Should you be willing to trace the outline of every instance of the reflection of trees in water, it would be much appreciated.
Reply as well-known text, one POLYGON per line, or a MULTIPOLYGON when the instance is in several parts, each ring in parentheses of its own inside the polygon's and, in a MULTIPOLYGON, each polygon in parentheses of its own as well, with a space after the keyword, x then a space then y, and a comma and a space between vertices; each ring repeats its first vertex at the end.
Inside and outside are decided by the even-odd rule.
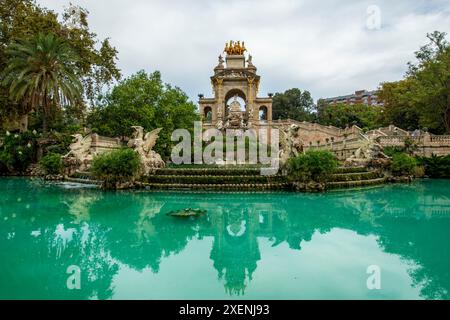
MULTIPOLYGON (((374 227, 370 232, 379 236, 379 245, 386 252, 399 255, 404 260, 415 263, 408 271, 414 285, 420 288, 422 297, 430 299, 450 299, 450 248, 449 244, 450 236, 450 195, 445 181, 428 181, 421 184, 416 184, 396 186, 387 186, 383 188, 355 192, 351 201, 346 200, 343 196, 342 202, 347 210, 360 209, 363 203, 365 208, 371 207, 373 210, 359 211, 360 216, 370 217, 367 221, 374 227)), ((357 224, 354 230, 360 230, 365 225, 357 224)))
POLYGON ((10 192, 2 194, 0 198, 0 208, 8 208, 0 212, 1 241, 0 260, 4 262, 0 276, 0 297, 11 299, 17 298, 64 299, 111 298, 113 292, 111 286, 113 274, 117 271, 117 267, 111 260, 107 248, 105 235, 101 226, 87 225, 70 214, 75 212, 70 210, 70 203, 79 203, 85 199, 87 206, 96 199, 99 194, 91 191, 83 190, 74 190, 63 193, 55 192, 55 187, 35 181, 21 179, 20 182, 11 180, 6 185, 10 192), (76 265, 81 267, 81 290, 69 291, 66 286, 66 281, 69 276, 66 272, 69 265, 76 265), (30 193, 30 183, 33 187, 30 193))
POLYGON ((450 219, 418 219, 413 221, 404 219, 394 223, 390 222, 383 223, 384 228, 380 233, 380 246, 387 252, 400 255, 403 259, 413 261, 419 268, 411 268, 409 272, 414 284, 420 288, 422 296, 431 299, 450 299, 450 254, 449 241, 450 219))
POLYGON ((218 275, 229 294, 243 294, 255 271, 261 256, 258 245, 258 238, 266 238, 275 246, 286 242, 291 249, 301 250, 301 243, 309 242, 315 232, 327 233, 334 228, 351 229, 362 235, 372 234, 379 237, 379 245, 386 252, 395 254, 419 266, 409 271, 415 285, 420 286, 422 296, 428 298, 450 298, 450 254, 449 250, 450 204, 448 189, 438 183, 400 186, 389 186, 361 191, 356 190, 319 194, 207 194, 196 194, 129 192, 105 193, 94 190, 67 190, 55 193, 55 187, 46 184, 30 189, 28 184, 39 183, 23 180, 5 184, 14 191, 0 196, 1 242, 0 259, 8 262, 0 278, 0 297, 33 297, 33 292, 40 292, 39 298, 109 298, 113 296, 112 280, 121 263, 139 271, 148 268, 157 273, 163 258, 181 252, 192 239, 214 237, 210 255, 218 275), (81 291, 70 291, 65 288, 68 263, 80 266, 83 270, 81 291), (183 209, 188 207, 206 209, 207 216, 197 220, 176 219, 165 215, 169 211, 183 209), (28 293, 14 293, 14 287, 23 287, 24 282, 30 282, 28 293), (32 231, 40 232, 40 236, 31 236, 32 231), (21 277, 13 276, 17 272, 21 277))

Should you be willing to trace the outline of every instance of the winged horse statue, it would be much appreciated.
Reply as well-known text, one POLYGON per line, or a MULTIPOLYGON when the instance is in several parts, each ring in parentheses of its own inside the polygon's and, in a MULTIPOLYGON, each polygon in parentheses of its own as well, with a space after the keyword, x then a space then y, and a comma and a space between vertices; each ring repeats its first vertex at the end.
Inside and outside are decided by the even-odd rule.
POLYGON ((71 136, 76 140, 69 146, 70 150, 63 158, 69 162, 73 160, 74 164, 79 164, 79 170, 86 170, 92 161, 94 155, 91 153, 92 137, 91 133, 84 137, 80 134, 75 134, 71 136))
POLYGON ((128 142, 127 146, 133 149, 140 155, 143 165, 144 169, 144 173, 148 175, 155 169, 159 168, 163 168, 165 164, 160 155, 156 151, 152 150, 155 145, 159 135, 158 135, 162 128, 160 128, 147 132, 144 136, 144 131, 143 127, 139 126, 133 126, 134 132, 132 138, 128 142))

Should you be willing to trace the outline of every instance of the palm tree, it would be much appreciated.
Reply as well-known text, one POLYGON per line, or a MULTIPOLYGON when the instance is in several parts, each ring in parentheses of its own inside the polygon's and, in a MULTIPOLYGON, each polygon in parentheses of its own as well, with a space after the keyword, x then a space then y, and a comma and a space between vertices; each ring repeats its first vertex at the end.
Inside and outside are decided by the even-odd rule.
POLYGON ((47 133, 48 125, 48 117, 54 109, 81 101, 82 93, 82 85, 78 77, 75 64, 78 60, 77 56, 65 42, 60 38, 56 37, 52 34, 40 34, 30 40, 12 43, 6 51, 9 57, 6 67, 2 75, 2 84, 9 89, 9 93, 12 99, 26 106, 28 111, 34 110, 42 113, 43 119, 43 131, 47 133))

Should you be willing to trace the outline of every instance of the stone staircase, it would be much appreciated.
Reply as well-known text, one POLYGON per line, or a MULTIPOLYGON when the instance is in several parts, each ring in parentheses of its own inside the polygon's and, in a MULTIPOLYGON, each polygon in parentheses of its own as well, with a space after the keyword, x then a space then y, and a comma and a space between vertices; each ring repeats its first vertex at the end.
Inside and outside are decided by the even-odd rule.
MULTIPOLYGON (((225 191, 270 191, 291 190, 292 186, 286 177, 278 175, 276 176, 263 176, 260 171, 260 167, 254 166, 208 166, 175 167, 170 167, 162 169, 158 169, 155 174, 145 178, 141 185, 150 190, 202 190, 225 191)), ((384 175, 378 172, 369 170, 363 167, 351 168, 342 168, 337 169, 335 173, 330 176, 330 181, 326 183, 328 189, 349 188, 382 184, 386 182, 384 175)), ((99 184, 100 182, 92 179, 89 172, 78 172, 67 179, 67 181, 92 184, 99 184)))
POLYGON ((65 180, 69 182, 79 183, 86 184, 94 184, 98 185, 101 184, 101 181, 96 180, 92 179, 91 174, 90 172, 86 171, 80 171, 76 172, 72 175, 71 176, 66 178, 65 180))
POLYGON ((241 167, 237 166, 233 167, 206 167, 176 168, 166 168, 157 170, 155 174, 147 178, 144 184, 148 189, 163 189, 168 190, 172 189, 181 190, 213 190, 248 191, 283 190, 290 189, 290 184, 286 181, 285 177, 279 176, 262 176, 258 167, 241 167))
POLYGON ((364 167, 348 168, 342 168, 337 169, 336 173, 330 176, 330 180, 327 184, 327 189, 351 188, 356 187, 376 185, 382 184, 386 182, 386 177, 382 173, 375 171, 370 170, 364 167))

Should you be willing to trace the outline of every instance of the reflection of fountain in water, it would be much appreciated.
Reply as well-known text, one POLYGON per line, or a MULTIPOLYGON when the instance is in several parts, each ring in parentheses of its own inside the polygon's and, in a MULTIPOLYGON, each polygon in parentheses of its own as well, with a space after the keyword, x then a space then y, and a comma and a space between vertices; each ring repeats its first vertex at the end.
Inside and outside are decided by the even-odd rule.
MULTIPOLYGON (((357 190, 315 195, 286 194, 282 196, 274 194, 259 195, 245 194, 215 194, 201 195, 182 193, 102 193, 92 190, 64 190, 56 198, 58 205, 48 205, 48 212, 38 214, 36 203, 48 201, 48 187, 44 187, 32 194, 21 192, 0 199, 0 216, 2 220, 4 234, 15 231, 18 238, 8 241, 19 243, 21 235, 25 234, 36 243, 26 262, 45 259, 52 272, 61 272, 62 268, 54 267, 59 263, 73 260, 89 273, 89 278, 102 282, 102 295, 108 296, 117 262, 139 271, 151 268, 152 272, 158 273, 162 259, 182 252, 191 240, 206 237, 213 237, 214 241, 209 255, 217 275, 229 295, 245 294, 258 265, 266 263, 261 259, 260 246, 263 238, 275 246, 283 243, 297 254, 315 240, 313 236, 333 234, 336 229, 351 230, 361 236, 376 235, 380 250, 395 255, 420 267, 411 269, 411 279, 422 289, 424 297, 449 297, 448 272, 450 253, 446 244, 448 237, 450 199, 443 185, 434 189, 404 185, 368 190, 357 190), (204 220, 186 221, 173 220, 163 214, 168 211, 188 207, 207 209, 208 213, 204 220), (16 224, 13 214, 21 210, 27 214, 22 213, 24 225, 16 224), (30 232, 40 230, 41 234, 35 238, 30 232), (63 200, 67 206, 61 208, 63 200)), ((98 284, 85 289, 89 296, 97 296, 98 284)))

